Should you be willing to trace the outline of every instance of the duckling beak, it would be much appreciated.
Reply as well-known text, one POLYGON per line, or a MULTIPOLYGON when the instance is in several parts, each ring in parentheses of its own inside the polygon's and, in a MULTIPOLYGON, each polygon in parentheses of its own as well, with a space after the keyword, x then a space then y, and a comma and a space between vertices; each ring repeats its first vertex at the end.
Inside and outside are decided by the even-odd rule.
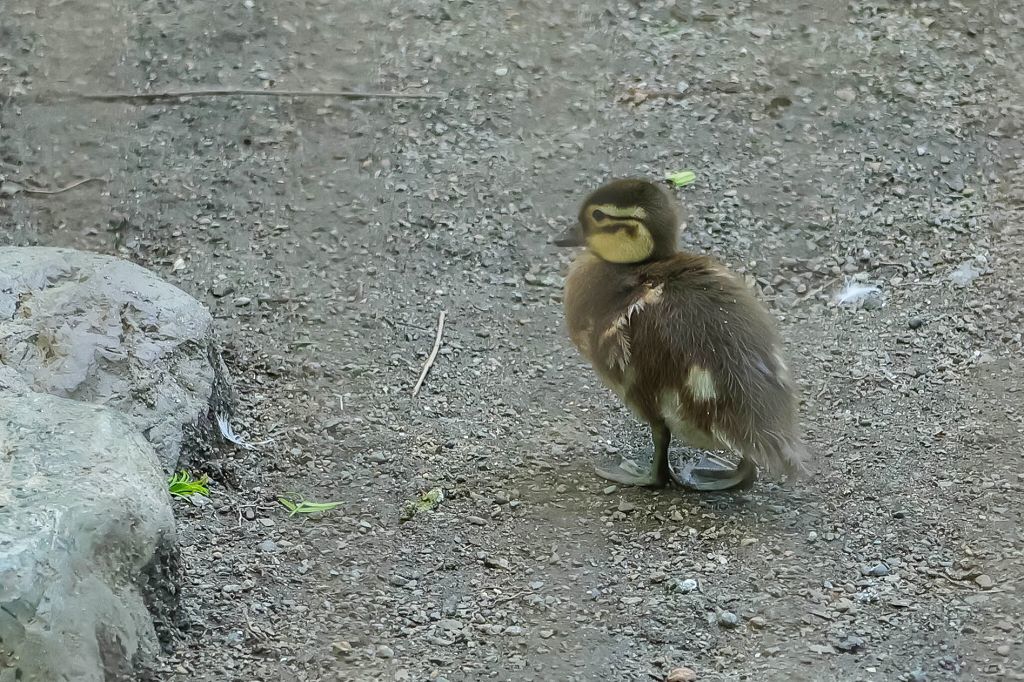
POLYGON ((581 225, 577 222, 552 241, 554 245, 562 247, 571 247, 584 246, 585 242, 583 236, 581 225))

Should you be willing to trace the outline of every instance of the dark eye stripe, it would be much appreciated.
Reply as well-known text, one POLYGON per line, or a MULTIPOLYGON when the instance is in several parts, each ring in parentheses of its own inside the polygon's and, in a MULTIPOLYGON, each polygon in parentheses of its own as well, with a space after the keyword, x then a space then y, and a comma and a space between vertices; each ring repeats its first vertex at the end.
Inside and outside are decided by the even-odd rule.
POLYGON ((600 232, 613 234, 622 231, 627 232, 632 237, 636 237, 638 226, 635 222, 617 222, 599 226, 598 231, 600 232))
POLYGON ((592 216, 595 221, 601 221, 609 217, 603 211, 599 210, 593 210, 592 216))

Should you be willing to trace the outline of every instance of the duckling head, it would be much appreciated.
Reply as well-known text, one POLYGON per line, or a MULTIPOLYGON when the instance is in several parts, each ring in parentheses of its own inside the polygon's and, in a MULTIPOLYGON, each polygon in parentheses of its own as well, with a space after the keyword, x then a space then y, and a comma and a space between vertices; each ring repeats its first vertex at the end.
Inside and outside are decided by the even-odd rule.
POLYGON ((590 194, 583 203, 579 213, 579 222, 554 242, 561 246, 585 246, 603 260, 614 263, 637 263, 670 257, 675 254, 680 220, 676 202, 666 189, 643 179, 628 178, 615 180, 602 186, 590 194))

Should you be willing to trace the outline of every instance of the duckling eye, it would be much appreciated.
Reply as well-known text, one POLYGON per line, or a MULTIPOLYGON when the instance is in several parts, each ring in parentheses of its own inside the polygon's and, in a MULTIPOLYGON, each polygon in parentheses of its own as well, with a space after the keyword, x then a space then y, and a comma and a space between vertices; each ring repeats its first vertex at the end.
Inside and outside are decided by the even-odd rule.
POLYGON ((592 218, 596 221, 601 221, 609 217, 602 211, 598 209, 593 211, 592 218))

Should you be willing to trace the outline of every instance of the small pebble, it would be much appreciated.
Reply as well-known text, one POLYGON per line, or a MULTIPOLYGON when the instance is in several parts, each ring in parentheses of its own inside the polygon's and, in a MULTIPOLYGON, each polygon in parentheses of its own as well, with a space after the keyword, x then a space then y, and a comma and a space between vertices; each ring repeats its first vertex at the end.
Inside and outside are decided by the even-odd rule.
POLYGON ((855 91, 851 88, 841 88, 835 92, 836 97, 842 101, 849 103, 853 102, 857 96, 855 91))
POLYGON ((699 678, 696 672, 690 668, 686 667, 679 667, 670 671, 668 675, 665 679, 665 682, 694 682, 699 678))
POLYGON ((670 584, 673 591, 679 592, 685 594, 692 593, 698 589, 698 582, 694 579, 689 578, 681 580, 677 580, 670 584))
POLYGON ((618 506, 618 511, 623 512, 630 512, 635 510, 637 506, 633 503, 625 500, 621 500, 618 506))
POLYGON ((438 622, 438 627, 445 630, 456 632, 460 631, 464 628, 464 624, 462 621, 455 619, 443 619, 438 622))
POLYGON ((610 495, 615 493, 619 488, 615 485, 610 485, 603 489, 602 492, 605 495, 610 495))
POLYGON ((865 647, 865 639, 855 636, 848 636, 838 641, 835 646, 838 650, 849 653, 857 652, 865 647))
POLYGON ((974 581, 979 587, 986 590, 991 588, 994 586, 995 582, 991 577, 986 574, 983 574, 976 577, 974 581))
POLYGON ((862 304, 862 308, 867 311, 876 310, 882 307, 882 300, 877 296, 869 296, 863 300, 862 304))
POLYGON ((479 526, 484 526, 488 522, 484 518, 474 515, 470 515, 465 518, 470 523, 479 526))
POLYGON ((490 557, 486 557, 483 561, 485 566, 489 568, 498 568, 508 570, 509 566, 508 560, 503 557, 496 559, 490 557))
POLYGON ((915 317, 908 320, 908 327, 915 330, 921 328, 924 324, 924 320, 920 318, 915 317))
POLYGON ((736 614, 730 611, 722 611, 718 613, 717 620, 718 624, 723 627, 730 628, 738 627, 739 619, 736 614))
POLYGON ((889 567, 884 562, 879 562, 879 563, 867 569, 862 571, 864 575, 874 577, 881 577, 889 575, 890 571, 889 567))
POLYGON ((1005 657, 1009 656, 1011 649, 1009 645, 1004 644, 997 647, 996 652, 999 655, 1005 657))
POLYGON ((390 659, 394 657, 394 650, 390 647, 386 645, 378 645, 376 649, 376 654, 377 658, 390 659))
POLYGON ((220 282, 213 286, 211 292, 214 297, 221 298, 234 292, 234 286, 228 283, 220 282))

